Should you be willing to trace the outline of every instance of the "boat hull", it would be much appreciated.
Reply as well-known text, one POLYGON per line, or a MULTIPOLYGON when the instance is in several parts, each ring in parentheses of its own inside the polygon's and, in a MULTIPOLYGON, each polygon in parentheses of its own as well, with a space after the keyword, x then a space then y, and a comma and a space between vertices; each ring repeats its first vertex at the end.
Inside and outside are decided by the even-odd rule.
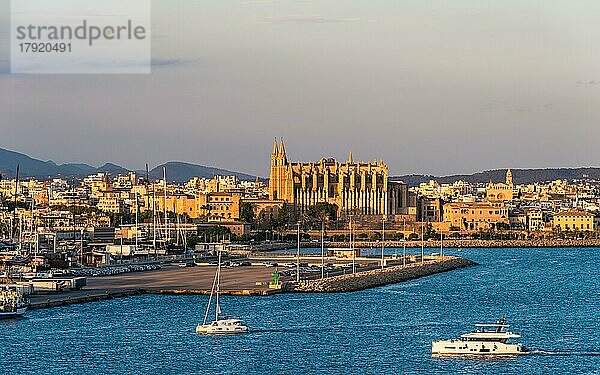
POLYGON ((522 344, 516 343, 508 343, 484 341, 478 341, 472 340, 468 341, 462 340, 444 340, 440 341, 432 342, 432 356, 472 356, 476 357, 489 356, 516 356, 528 354, 528 352, 522 344))
POLYGON ((4 312, 0 312, 0 319, 12 319, 22 317, 25 313, 27 309, 27 307, 21 307, 23 308, 18 308, 14 311, 8 312, 2 311, 4 312))
POLYGON ((248 333, 248 328, 244 326, 230 327, 219 326, 205 325, 198 325, 196 328, 196 333, 200 334, 211 335, 231 335, 248 333))

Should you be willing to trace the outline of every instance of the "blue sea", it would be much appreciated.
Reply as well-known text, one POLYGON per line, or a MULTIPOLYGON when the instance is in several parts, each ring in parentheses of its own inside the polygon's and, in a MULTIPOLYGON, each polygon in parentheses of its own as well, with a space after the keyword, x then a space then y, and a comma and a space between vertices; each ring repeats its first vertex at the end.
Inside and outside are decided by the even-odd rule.
POLYGON ((403 283, 358 292, 339 294, 288 294, 265 297, 223 297, 223 310, 244 318, 253 331, 247 335, 224 337, 199 336, 194 333, 195 325, 203 318, 207 296, 171 296, 149 295, 32 311, 22 320, 0 321, 0 374, 293 374, 552 374, 557 373, 600 374, 600 250, 595 248, 579 249, 465 249, 460 253, 448 248, 446 253, 460 255, 478 262, 478 266, 435 275, 403 283), (522 342, 533 351, 532 355, 507 359, 441 359, 430 357, 431 340, 455 337, 471 329, 474 322, 495 320, 505 315, 513 330, 523 333, 522 342))

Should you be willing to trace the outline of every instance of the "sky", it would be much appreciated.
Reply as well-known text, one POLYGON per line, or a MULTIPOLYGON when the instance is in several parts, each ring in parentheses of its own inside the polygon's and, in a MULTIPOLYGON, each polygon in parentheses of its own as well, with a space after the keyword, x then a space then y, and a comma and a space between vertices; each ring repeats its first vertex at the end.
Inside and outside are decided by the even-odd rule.
POLYGON ((505 0, 313 0, 152 0, 152 75, 10 75, 8 49, 9 16, 7 0, 0 0, 0 147, 59 163, 83 162, 98 166, 109 161, 135 170, 169 161, 185 161, 267 176, 274 137, 284 137, 289 160, 316 161, 328 155, 345 161, 351 150, 355 160, 385 160, 393 175, 414 173, 444 175, 500 168, 599 166, 600 151, 600 1, 505 0))

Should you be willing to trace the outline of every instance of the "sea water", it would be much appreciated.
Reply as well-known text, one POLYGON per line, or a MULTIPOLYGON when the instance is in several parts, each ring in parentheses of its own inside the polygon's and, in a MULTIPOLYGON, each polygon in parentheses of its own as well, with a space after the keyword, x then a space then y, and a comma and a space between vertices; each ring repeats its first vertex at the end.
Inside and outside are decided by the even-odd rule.
MULTIPOLYGON (((284 294, 265 297, 222 297, 223 312, 243 317, 252 333, 236 336, 202 336, 195 333, 195 325, 203 319, 207 296, 180 296, 148 295, 31 311, 22 319, 0 321, 0 374, 313 374, 415 374, 457 373, 462 374, 546 374, 562 373, 593 374, 600 372, 600 248, 509 248, 505 249, 447 249, 445 253, 467 257, 480 265, 359 292, 335 294, 284 294), (522 343, 532 351, 531 355, 501 359, 431 358, 432 340, 454 338, 471 329, 475 322, 492 322, 505 315, 512 331, 522 332, 522 343)), ((387 254, 402 253, 401 249, 386 249, 387 254)), ((420 254, 420 248, 408 251, 420 254)))

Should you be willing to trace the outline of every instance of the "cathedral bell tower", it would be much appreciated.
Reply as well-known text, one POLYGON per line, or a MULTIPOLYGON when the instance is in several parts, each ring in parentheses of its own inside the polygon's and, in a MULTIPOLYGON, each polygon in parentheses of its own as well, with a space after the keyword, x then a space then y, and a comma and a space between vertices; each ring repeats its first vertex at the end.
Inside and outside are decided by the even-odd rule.
POLYGON ((508 185, 512 187, 513 185, 512 173, 510 169, 511 168, 508 168, 506 174, 506 185, 508 185))

